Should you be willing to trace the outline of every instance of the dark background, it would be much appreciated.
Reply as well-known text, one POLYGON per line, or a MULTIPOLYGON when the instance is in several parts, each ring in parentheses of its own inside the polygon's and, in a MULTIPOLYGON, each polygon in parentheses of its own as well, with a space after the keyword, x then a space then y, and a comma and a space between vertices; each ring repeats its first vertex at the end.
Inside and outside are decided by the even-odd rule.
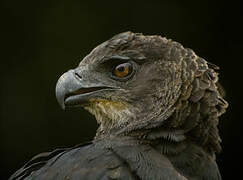
POLYGON ((223 150, 221 154, 216 157, 223 179, 231 179, 241 174, 241 131, 242 73, 242 53, 243 49, 242 42, 242 24, 243 18, 239 2, 233 1, 226 2, 222 1, 180 1, 141 1, 114 1, 66 1, 62 0, 36 1, 3 0, 2 4, 0 28, 1 32, 1 55, 0 78, 0 152, 1 156, 0 179, 5 179, 33 156, 44 151, 49 151, 59 147, 69 147, 84 141, 91 140, 95 133, 97 126, 94 118, 82 109, 63 112, 55 100, 55 85, 57 80, 62 73, 77 66, 81 58, 87 54, 97 45, 118 33, 129 30, 146 34, 159 34, 180 42, 186 47, 190 47, 200 56, 211 62, 220 66, 220 81, 226 89, 226 98, 230 105, 226 114, 221 117, 219 129, 223 140, 222 144, 223 150))

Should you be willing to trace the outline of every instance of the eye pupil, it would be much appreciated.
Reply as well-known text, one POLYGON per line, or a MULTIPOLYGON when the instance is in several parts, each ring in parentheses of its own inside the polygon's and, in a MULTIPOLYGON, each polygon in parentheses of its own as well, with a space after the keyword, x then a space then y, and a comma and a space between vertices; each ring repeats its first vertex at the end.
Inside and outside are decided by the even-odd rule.
POLYGON ((123 72, 125 69, 125 67, 123 66, 118 66, 117 69, 118 71, 123 72))
POLYGON ((124 63, 122 64, 121 64, 115 67, 113 71, 113 75, 119 78, 122 78, 128 76, 130 73, 131 75, 132 67, 130 63, 124 63))

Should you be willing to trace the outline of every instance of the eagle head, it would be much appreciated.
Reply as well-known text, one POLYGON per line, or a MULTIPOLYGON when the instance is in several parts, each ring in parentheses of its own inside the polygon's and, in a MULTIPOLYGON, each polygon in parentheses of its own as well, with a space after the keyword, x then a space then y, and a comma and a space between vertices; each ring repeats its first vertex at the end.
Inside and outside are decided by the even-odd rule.
POLYGON ((217 131, 217 122, 218 118, 225 110, 227 106, 227 102, 223 99, 217 84, 218 78, 216 71, 215 73, 216 66, 199 57, 190 49, 184 48, 180 43, 158 36, 145 36, 141 34, 129 32, 124 32, 113 37, 109 40, 101 44, 94 49, 82 60, 77 68, 69 70, 60 77, 56 86, 56 96, 58 101, 62 108, 83 107, 95 116, 100 126, 97 132, 97 137, 110 135, 141 134, 137 132, 163 131, 174 131, 182 132, 203 141, 215 138, 213 141, 219 141, 219 137, 217 131))

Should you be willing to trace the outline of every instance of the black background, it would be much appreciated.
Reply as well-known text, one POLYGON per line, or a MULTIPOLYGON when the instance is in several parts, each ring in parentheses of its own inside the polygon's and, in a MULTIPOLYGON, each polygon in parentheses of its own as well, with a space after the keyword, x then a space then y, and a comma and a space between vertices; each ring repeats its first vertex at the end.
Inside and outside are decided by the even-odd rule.
POLYGON ((211 62, 220 66, 220 81, 226 89, 226 99, 230 105, 227 112, 220 120, 220 132, 223 140, 222 142, 223 152, 216 157, 223 179, 231 179, 241 174, 241 123, 242 81, 242 53, 243 49, 242 42, 242 27, 243 18, 239 2, 233 1, 184 1, 180 0, 176 1, 131 1, 80 1, 48 0, 50 1, 3 0, 2 4, 0 28, 1 36, 0 97, 0 159, 1 163, 0 170, 0 179, 5 179, 34 155, 44 151, 49 151, 59 147, 69 147, 84 141, 91 140, 97 127, 94 117, 82 109, 63 112, 55 100, 55 85, 57 80, 62 73, 77 66, 80 60, 97 45, 118 33, 129 30, 146 34, 159 34, 180 42, 186 47, 190 47, 200 56, 211 62))

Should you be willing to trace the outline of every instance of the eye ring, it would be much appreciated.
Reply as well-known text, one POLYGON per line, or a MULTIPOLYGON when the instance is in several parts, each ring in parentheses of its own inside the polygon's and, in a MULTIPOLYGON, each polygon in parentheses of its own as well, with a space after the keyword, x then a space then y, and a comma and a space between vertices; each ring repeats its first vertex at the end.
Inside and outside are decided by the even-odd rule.
POLYGON ((132 73, 133 69, 132 64, 127 62, 128 63, 124 63, 120 64, 113 68, 112 73, 113 76, 120 79, 122 78, 126 78, 127 77, 132 73))

